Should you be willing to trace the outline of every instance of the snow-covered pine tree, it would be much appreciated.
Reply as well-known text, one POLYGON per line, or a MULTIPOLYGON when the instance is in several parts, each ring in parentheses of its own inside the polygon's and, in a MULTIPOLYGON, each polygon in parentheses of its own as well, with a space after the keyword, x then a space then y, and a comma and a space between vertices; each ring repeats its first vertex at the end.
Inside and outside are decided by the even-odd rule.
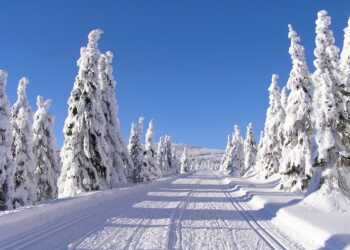
POLYGON ((231 150, 232 160, 232 165, 230 170, 229 170, 231 174, 238 176, 242 175, 242 171, 244 167, 244 155, 243 146, 240 134, 240 130, 238 125, 234 125, 234 134, 232 140, 232 146, 231 150))
POLYGON ((106 121, 101 106, 101 93, 99 85, 99 80, 98 63, 100 56, 97 43, 103 31, 98 29, 90 32, 88 36, 88 42, 87 47, 82 47, 80 53, 81 55, 77 63, 79 67, 79 71, 77 76, 70 96, 68 102, 68 116, 65 121, 64 130, 64 144, 61 152, 62 170, 58 183, 59 193, 59 197, 71 196, 93 190, 104 190, 110 188, 110 180, 111 162, 108 156, 108 145, 105 139, 106 127, 106 121))
POLYGON ((327 12, 323 10, 318 13, 318 17, 316 21, 316 47, 314 51, 315 57, 314 63, 316 70, 313 75, 314 87, 313 103, 315 130, 315 140, 316 146, 313 155, 313 165, 316 169, 308 192, 312 192, 316 190, 321 186, 321 192, 331 193, 330 191, 349 190, 349 182, 347 185, 342 174, 344 168, 348 167, 350 162, 349 143, 349 125, 350 127, 349 115, 347 111, 347 106, 349 102, 349 86, 341 81, 341 75, 339 71, 339 60, 338 56, 339 50, 335 45, 335 40, 332 32, 329 28, 331 23, 331 19, 327 12))
POLYGON ((127 179, 131 180, 132 179, 132 175, 134 168, 133 162, 129 154, 129 152, 128 147, 124 141, 120 132, 120 123, 119 119, 117 119, 117 123, 118 127, 117 132, 117 136, 119 141, 121 152, 120 150, 121 155, 124 165, 124 173, 127 179))
POLYGON ((266 149, 263 146, 264 136, 264 132, 262 131, 260 131, 259 144, 258 142, 257 151, 256 162, 254 166, 252 167, 255 168, 251 171, 248 172, 253 173, 258 173, 259 170, 262 170, 257 167, 257 163, 261 162, 262 160, 262 158, 265 153, 262 151, 266 149))
POLYGON ((190 166, 189 167, 189 162, 187 154, 187 149, 185 146, 180 160, 181 162, 181 168, 180 173, 184 173, 189 172, 190 166))
POLYGON ((150 179, 150 175, 148 167, 144 161, 143 156, 143 152, 144 152, 142 143, 141 142, 143 130, 143 122, 144 118, 140 116, 139 122, 137 126, 133 123, 132 124, 128 147, 130 156, 133 161, 134 167, 132 178, 134 182, 140 182, 147 181, 150 179))
POLYGON ((172 151, 172 158, 171 173, 174 174, 179 174, 180 172, 181 163, 176 152, 175 148, 171 145, 172 151))
POLYGON ((56 142, 55 136, 53 128, 55 119, 53 115, 47 112, 51 105, 51 100, 44 101, 42 97, 38 95, 37 100, 37 106, 38 108, 34 115, 33 132, 34 136, 33 145, 34 156, 36 157, 36 164, 35 173, 37 181, 37 195, 38 201, 47 201, 56 198, 58 193, 57 180, 60 172, 60 168, 57 157, 56 142))
POLYGON ((149 173, 150 174, 149 179, 152 180, 156 179, 160 176, 161 176, 160 170, 157 164, 156 150, 155 150, 153 141, 154 135, 154 129, 153 120, 150 120, 148 128, 146 134, 145 140, 145 144, 144 159, 143 159, 145 163, 148 167, 149 173))
POLYGON ((232 157, 230 154, 231 149, 232 145, 232 139, 230 133, 227 137, 227 142, 225 152, 222 158, 219 169, 220 172, 226 172, 229 167, 229 163, 232 157))
POLYGON ((281 137, 279 134, 282 130, 281 128, 284 122, 284 111, 281 105, 280 100, 280 93, 278 85, 278 75, 273 74, 271 83, 269 89, 269 107, 267 110, 267 112, 264 130, 264 135, 262 143, 262 148, 259 149, 259 156, 258 160, 257 165, 259 169, 259 174, 262 178, 267 179, 272 175, 278 172, 279 166, 279 162, 281 155, 281 137))
POLYGON ((14 208, 35 203, 37 200, 37 196, 36 189, 37 183, 34 171, 35 171, 36 160, 33 153, 33 142, 32 111, 29 105, 26 94, 26 87, 29 82, 28 79, 23 77, 19 82, 17 91, 18 99, 12 108, 13 126, 13 136, 12 153, 16 168, 14 179, 15 196, 13 200, 14 208))
POLYGON ((111 187, 116 187, 118 183, 126 183, 127 181, 124 171, 124 163, 121 155, 121 151, 122 151, 118 137, 118 131, 119 127, 117 117, 118 108, 115 96, 115 91, 116 81, 114 80, 112 63, 113 57, 113 53, 109 51, 100 56, 98 68, 99 72, 99 80, 101 91, 102 100, 101 101, 101 106, 106 122, 106 130, 105 139, 108 145, 108 157, 110 158, 112 166, 110 173, 110 183, 111 187))
POLYGON ((236 124, 234 127, 234 131, 231 140, 231 142, 229 142, 230 137, 228 135, 228 140, 226 149, 228 149, 226 154, 220 167, 220 171, 226 174, 229 174, 238 176, 242 174, 242 172, 244 165, 244 154, 242 141, 241 139, 239 127, 236 124))
POLYGON ((284 141, 282 149, 282 157, 280 167, 280 172, 282 176, 280 183, 280 188, 287 190, 304 190, 307 186, 308 182, 312 175, 311 154, 311 141, 312 133, 311 110, 312 106, 311 93, 312 83, 305 58, 304 47, 299 44, 300 38, 289 24, 289 37, 291 42, 289 50, 292 60, 292 69, 287 84, 287 86, 290 91, 286 108, 286 117, 283 128, 284 134, 284 141))
POLYGON ((7 76, 8 76, 7 72, 0 70, 0 156, 1 154, 0 161, 0 210, 7 210, 13 208, 12 200, 14 199, 14 182, 15 166, 12 155, 11 150, 13 139, 12 132, 13 128, 11 122, 12 120, 10 107, 6 93, 7 76))
POLYGON ((177 170, 176 167, 177 167, 173 159, 174 158, 172 145, 171 141, 171 137, 169 135, 165 135, 164 143, 165 159, 166 162, 165 167, 166 165, 165 171, 166 175, 171 175, 176 174, 177 170))
POLYGON ((167 165, 166 157, 165 152, 165 137, 163 136, 161 136, 159 140, 157 151, 157 165, 160 171, 161 175, 160 177, 162 177, 166 176, 166 172, 168 168, 167 165))
POLYGON ((249 123, 247 127, 246 135, 243 146, 244 148, 244 167, 241 172, 243 176, 246 173, 255 165, 257 152, 257 147, 253 132, 253 127, 252 123, 249 123))

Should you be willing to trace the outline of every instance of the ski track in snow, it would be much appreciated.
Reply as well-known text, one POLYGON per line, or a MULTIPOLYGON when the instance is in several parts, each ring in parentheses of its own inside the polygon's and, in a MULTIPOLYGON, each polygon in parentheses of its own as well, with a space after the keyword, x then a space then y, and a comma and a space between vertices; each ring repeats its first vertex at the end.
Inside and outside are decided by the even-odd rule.
MULTIPOLYGON (((141 188, 133 187, 127 190, 128 195, 118 195, 113 199, 108 199, 96 202, 91 195, 91 206, 50 221, 40 227, 36 227, 3 240, 0 235, 0 249, 142 249, 272 249, 289 249, 297 247, 275 231, 270 222, 260 221, 251 214, 248 208, 234 196, 234 190, 231 190, 222 183, 222 178, 213 172, 205 171, 189 175, 181 175, 176 177, 144 184, 141 188)), ((114 190, 116 194, 125 190, 114 190)), ((74 205, 79 206, 78 200, 74 205)))

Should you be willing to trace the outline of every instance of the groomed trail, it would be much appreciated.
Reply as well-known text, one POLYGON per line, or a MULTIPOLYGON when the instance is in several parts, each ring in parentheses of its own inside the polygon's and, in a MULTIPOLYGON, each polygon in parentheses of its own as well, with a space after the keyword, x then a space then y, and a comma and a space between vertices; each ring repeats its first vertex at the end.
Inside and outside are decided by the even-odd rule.
POLYGON ((108 191, 95 193, 73 198, 56 200, 50 203, 27 208, 0 216, 0 249, 172 249, 294 249, 296 245, 277 232, 275 228, 262 216, 249 209, 235 194, 234 184, 226 185, 223 178, 216 173, 208 171, 185 175, 181 175, 156 181, 108 191))

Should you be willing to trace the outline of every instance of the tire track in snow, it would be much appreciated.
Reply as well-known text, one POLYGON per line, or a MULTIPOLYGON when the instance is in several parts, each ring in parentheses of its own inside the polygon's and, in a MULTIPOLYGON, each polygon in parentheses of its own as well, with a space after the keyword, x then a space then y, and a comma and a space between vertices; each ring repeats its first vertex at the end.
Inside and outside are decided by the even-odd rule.
MULTIPOLYGON (((217 211, 218 210, 216 206, 212 203, 210 201, 210 205, 214 208, 216 217, 216 223, 218 227, 218 228, 222 233, 223 231, 221 224, 220 226, 219 220, 223 222, 227 228, 230 228, 230 226, 227 222, 226 220, 222 219, 217 211)), ((234 245, 234 249, 238 249, 238 247, 236 243, 237 240, 235 234, 234 234, 231 229, 230 232, 232 239, 234 239, 234 241, 232 242, 234 245)), ((225 246, 224 242, 223 242, 222 238, 220 238, 222 242, 223 246, 225 246)), ((220 235, 224 235, 223 233, 220 235)))
POLYGON ((230 200, 231 203, 234 207, 241 215, 243 218, 251 227, 265 242, 267 244, 272 248, 275 249, 291 249, 290 245, 287 246, 273 235, 266 230, 254 217, 254 216, 245 209, 235 197, 233 197, 222 182, 220 178, 221 177, 217 177, 219 183, 223 192, 224 192, 226 197, 230 200))
MULTIPOLYGON (((131 237, 131 241, 129 238, 128 243, 124 248, 127 249, 136 249, 139 243, 142 236, 145 232, 147 230, 147 226, 151 224, 152 220, 152 216, 148 216, 151 214, 155 214, 151 212, 146 215, 146 218, 148 219, 142 219, 141 223, 139 224, 131 237), (135 239, 137 240, 132 240, 135 239)), ((166 207, 166 204, 162 205, 164 206, 156 207, 161 209, 166 207)), ((144 207, 147 208, 147 207, 148 206, 144 207)))
POLYGON ((176 207, 174 212, 171 217, 169 228, 168 242, 167 249, 182 249, 182 236, 181 232, 183 215, 190 200, 193 197, 195 186, 200 184, 202 180, 200 179, 199 179, 193 184, 194 186, 191 190, 187 195, 185 200, 180 202, 178 206, 176 207))

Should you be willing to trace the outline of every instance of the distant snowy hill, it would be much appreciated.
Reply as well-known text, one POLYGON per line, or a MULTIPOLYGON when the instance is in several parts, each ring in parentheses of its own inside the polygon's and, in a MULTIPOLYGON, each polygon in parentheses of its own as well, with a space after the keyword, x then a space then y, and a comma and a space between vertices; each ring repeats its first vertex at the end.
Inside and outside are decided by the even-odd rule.
POLYGON ((176 154, 180 157, 185 147, 187 147, 187 150, 188 156, 192 162, 191 166, 193 170, 197 170, 198 169, 202 170, 206 169, 211 170, 217 170, 219 167, 222 157, 224 153, 224 150, 212 149, 205 148, 197 146, 193 146, 179 143, 173 143, 173 146, 175 149, 176 154))

